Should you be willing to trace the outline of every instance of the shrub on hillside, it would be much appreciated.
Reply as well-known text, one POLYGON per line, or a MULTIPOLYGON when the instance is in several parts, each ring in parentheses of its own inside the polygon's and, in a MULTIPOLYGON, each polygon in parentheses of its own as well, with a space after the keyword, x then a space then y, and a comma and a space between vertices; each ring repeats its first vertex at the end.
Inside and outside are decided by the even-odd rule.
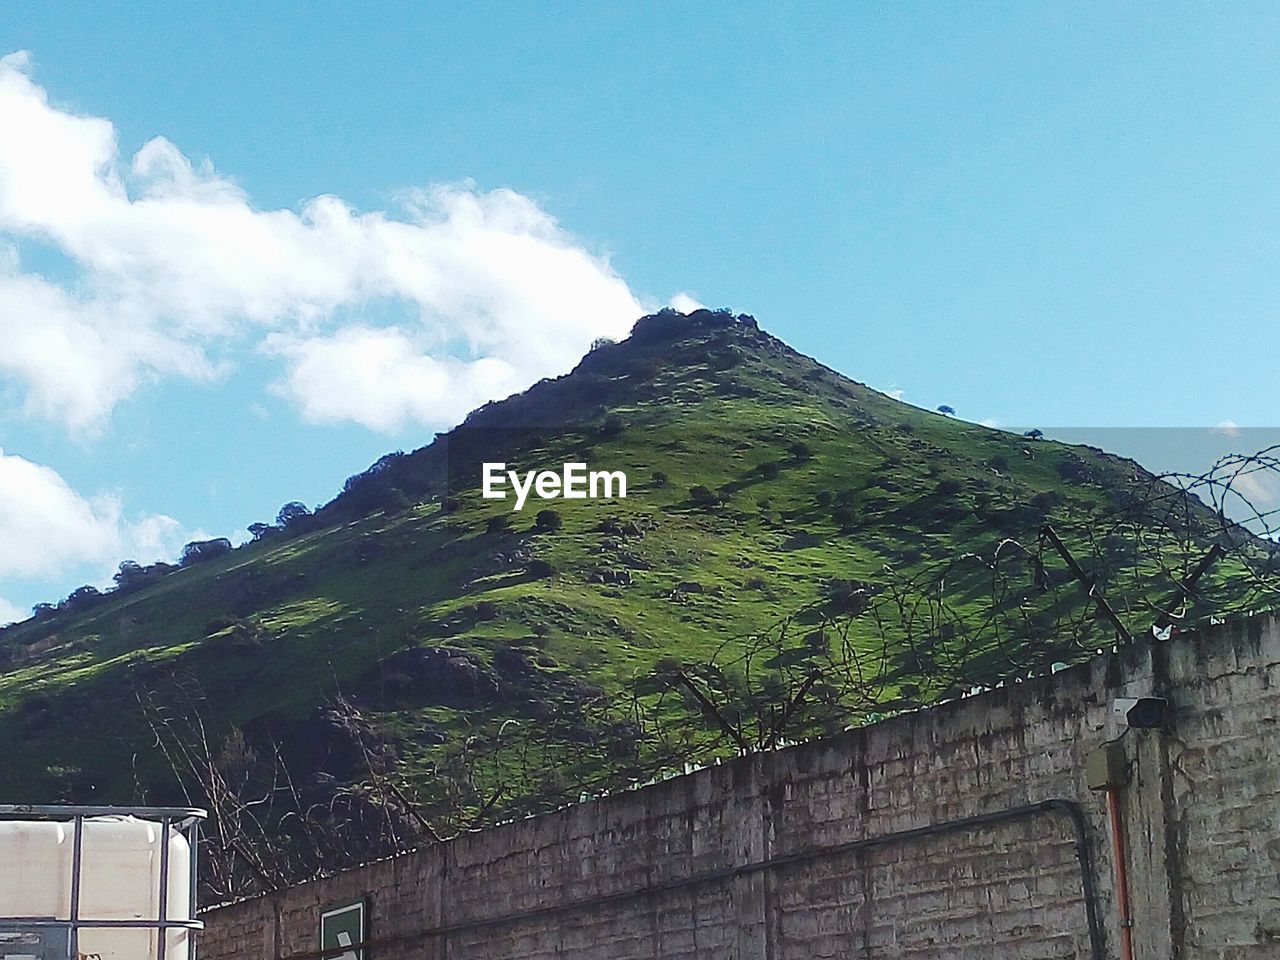
POLYGON ((718 371, 723 371, 731 369, 743 361, 744 353, 739 349, 730 347, 711 355, 710 362, 711 369, 718 371))
POLYGON ((211 635, 220 632, 236 625, 238 621, 237 618, 229 614, 221 614, 210 619, 207 623, 205 629, 205 635, 211 635))
POLYGON ((711 489, 704 485, 696 485, 690 488, 689 495, 693 503, 703 506, 709 506, 718 503, 718 497, 711 489))
POLYGON ((556 510, 550 509, 545 509, 538 512, 535 519, 535 529, 542 532, 553 532, 557 531, 562 527, 563 521, 561 516, 556 510))
POLYGON ((555 568, 549 561, 539 558, 535 558, 530 561, 528 569, 530 576, 536 579, 543 579, 553 576, 555 572, 555 568))
POLYGON ((853 579, 831 578, 824 583, 823 592, 835 612, 856 614, 865 609, 871 597, 876 591, 874 585, 868 582, 853 579))
POLYGON ((666 676, 674 676, 683 672, 684 668, 680 660, 673 656, 662 656, 655 664, 652 671, 655 675, 666 676))
POLYGON ((1041 512, 1046 513, 1050 511, 1062 501, 1062 497, 1057 491, 1044 491, 1035 495, 1030 502, 1032 507, 1041 512))
POLYGON ((1059 462, 1056 466, 1056 471, 1063 480, 1070 481, 1076 481, 1086 479, 1089 470, 1082 461, 1073 457, 1059 462))

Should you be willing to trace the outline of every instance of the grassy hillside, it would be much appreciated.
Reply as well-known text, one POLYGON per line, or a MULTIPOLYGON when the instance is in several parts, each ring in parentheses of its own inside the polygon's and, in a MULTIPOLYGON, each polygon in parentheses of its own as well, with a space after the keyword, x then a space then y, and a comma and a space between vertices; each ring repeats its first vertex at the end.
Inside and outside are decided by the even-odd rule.
MULTIPOLYGON (((571 374, 475 412, 465 424, 420 451, 386 458, 323 509, 228 554, 167 573, 152 584, 0 632, 0 796, 7 801, 182 799, 139 705, 144 700, 172 714, 200 710, 213 746, 280 744, 302 789, 320 796, 375 772, 394 776, 429 815, 497 817, 560 802, 592 777, 639 779, 680 763, 694 741, 730 750, 705 706, 671 677, 702 677, 711 698, 786 698, 780 668, 832 650, 829 632, 837 622, 841 647, 882 659, 877 681, 862 697, 855 677, 825 674, 788 721, 787 735, 805 735, 876 712, 909 707, 1020 671, 1043 670, 1115 637, 1060 562, 1024 566, 994 593, 990 559, 1008 537, 1030 544, 1049 520, 1096 571, 1101 557, 1112 560, 1113 601, 1138 629, 1153 618, 1142 602, 1167 594, 1172 581, 1123 534, 1136 504, 1150 502, 1151 478, 1135 465, 1093 450, 1025 439, 912 408, 850 381, 757 329, 754 320, 705 312, 645 318, 628 341, 597 347, 571 374), (522 512, 480 497, 480 463, 504 460, 511 468, 556 467, 569 459, 628 474, 626 500, 530 502, 522 512), (764 680, 718 667, 763 637, 778 646, 764 680), (987 559, 951 567, 940 606, 936 572, 966 553, 987 559), (538 529, 534 516, 549 506, 560 515, 559 529, 538 529), (914 584, 921 607, 907 617, 902 584, 914 584), (850 595, 880 597, 876 617, 850 595), (494 749, 520 731, 519 752, 494 749), (503 785, 495 800, 476 779, 503 785), (779 622, 798 611, 791 635, 779 622)), ((1184 571, 1213 534, 1194 508, 1179 528, 1184 545, 1164 559, 1184 571)), ((1238 571, 1224 562, 1204 582, 1199 611, 1240 590, 1238 571)))

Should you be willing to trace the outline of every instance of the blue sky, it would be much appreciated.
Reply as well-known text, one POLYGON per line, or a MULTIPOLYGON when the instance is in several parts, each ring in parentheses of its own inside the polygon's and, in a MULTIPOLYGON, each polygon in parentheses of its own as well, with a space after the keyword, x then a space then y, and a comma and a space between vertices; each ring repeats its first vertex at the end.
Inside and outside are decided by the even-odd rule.
POLYGON ((755 314, 769 330, 851 376, 928 408, 947 402, 967 419, 1052 428, 1275 426, 1277 313, 1280 302, 1280 9, 1273 5, 708 3, 220 4, 183 9, 150 3, 53 4, 0 3, 0 56, 11 54, 0 71, 0 560, 0 620, 108 574, 126 556, 148 561, 195 536, 231 534, 294 498, 317 503, 386 450, 419 447, 475 403, 568 368, 587 341, 679 296, 755 314))

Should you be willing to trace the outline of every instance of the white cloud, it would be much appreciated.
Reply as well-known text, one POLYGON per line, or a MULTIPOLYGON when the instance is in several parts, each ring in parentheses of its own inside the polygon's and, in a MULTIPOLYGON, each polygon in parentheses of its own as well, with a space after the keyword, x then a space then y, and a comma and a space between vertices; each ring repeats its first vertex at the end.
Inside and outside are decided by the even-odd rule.
POLYGON ((9 374, 27 383, 24 409, 31 414, 62 421, 78 431, 99 429, 111 408, 135 389, 143 379, 167 373, 194 378, 207 378, 213 371, 197 347, 170 336, 153 324, 128 322, 119 315, 120 306, 82 299, 41 279, 0 268, 0 376, 9 374))
POLYGON ((124 517, 118 499, 105 495, 86 498, 77 492, 55 470, 0 450, 0 545, 0 576, 27 579, 57 576, 84 564, 104 569, 122 558, 133 557, 143 562, 173 555, 184 540, 182 528, 173 518, 151 514, 133 522, 124 517))
POLYGON ((349 419, 382 430, 409 419, 437 423, 457 418, 461 396, 482 401, 568 368, 598 336, 621 337, 643 309, 606 260, 588 252, 533 201, 511 190, 480 191, 470 184, 407 191, 400 214, 358 213, 337 197, 319 197, 294 210, 257 210, 243 191, 206 162, 194 163, 164 137, 154 138, 123 164, 112 123, 56 107, 31 77, 29 58, 19 53, 0 61, 0 234, 56 245, 81 274, 66 284, 22 273, 16 256, 0 258, 0 376, 23 384, 25 410, 86 432, 102 428, 114 407, 147 380, 163 377, 208 378, 217 371, 208 354, 258 340, 287 363, 282 389, 313 420, 349 419), (361 364, 343 372, 338 390, 322 378, 335 370, 335 349, 353 344, 365 349, 361 364), (388 304, 411 317, 398 328, 378 330, 369 316, 388 304), (362 318, 340 325, 337 314, 362 318))
POLYGON ((998 429, 1000 426, 1000 422, 998 418, 986 418, 978 422, 981 426, 992 429, 998 429))
POLYGON ((0 627, 27 619, 30 614, 24 609, 19 607, 0 597, 0 627))
POLYGON ((1274 469, 1259 467, 1252 469, 1248 468, 1230 479, 1230 491, 1237 497, 1245 501, 1254 508, 1262 511, 1273 507, 1280 502, 1280 478, 1274 469))
POLYGON ((1240 435, 1240 427, 1233 421, 1229 419, 1224 419, 1211 428, 1212 432, 1230 437, 1235 437, 1240 435))
POLYGON ((683 313, 687 314, 697 310, 705 308, 705 304, 702 303, 689 293, 683 291, 674 295, 669 302, 669 306, 683 313))
POLYGON ((892 386, 884 391, 883 391, 885 395, 892 399, 899 401, 903 400, 905 394, 904 390, 895 386, 892 386))
POLYGON ((349 327, 327 337, 294 338, 277 334, 267 339, 267 350, 289 360, 289 371, 276 391, 294 400, 307 420, 319 423, 348 419, 378 431, 396 431, 407 421, 457 420, 490 398, 509 394, 520 387, 521 373, 509 362, 492 356, 466 362, 449 358, 439 360, 423 354, 420 347, 405 330, 349 327))

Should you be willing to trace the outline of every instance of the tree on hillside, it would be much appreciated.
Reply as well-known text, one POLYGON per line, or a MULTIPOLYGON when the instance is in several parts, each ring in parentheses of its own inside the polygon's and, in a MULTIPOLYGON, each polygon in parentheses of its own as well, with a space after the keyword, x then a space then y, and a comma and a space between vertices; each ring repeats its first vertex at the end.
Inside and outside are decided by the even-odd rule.
POLYGON ((140 564, 132 560, 126 560, 120 564, 117 572, 113 577, 117 593, 128 593, 140 590, 157 582, 166 574, 177 568, 172 565, 162 562, 146 566, 140 564))
POLYGON ((126 560, 120 563, 117 573, 112 577, 119 591, 127 591, 137 586, 144 576, 143 567, 137 562, 133 560, 126 560))
POLYGON ((305 504, 297 501, 293 501, 283 505, 278 512, 276 520, 277 525, 284 530, 288 530, 290 526, 295 524, 300 520, 309 516, 311 512, 305 504))
POLYGON ((99 589, 91 585, 84 585, 73 591, 68 597, 58 604, 58 610, 75 612, 86 609, 96 603, 103 595, 99 589))
POLYGON ((255 542, 260 541, 270 536, 272 533, 277 532, 277 528, 272 525, 258 522, 250 524, 247 529, 255 542))
POLYGON ((232 545, 228 538, 217 538, 206 541, 193 541, 184 546, 180 559, 180 565, 185 567, 193 564, 210 560, 231 553, 232 545))

